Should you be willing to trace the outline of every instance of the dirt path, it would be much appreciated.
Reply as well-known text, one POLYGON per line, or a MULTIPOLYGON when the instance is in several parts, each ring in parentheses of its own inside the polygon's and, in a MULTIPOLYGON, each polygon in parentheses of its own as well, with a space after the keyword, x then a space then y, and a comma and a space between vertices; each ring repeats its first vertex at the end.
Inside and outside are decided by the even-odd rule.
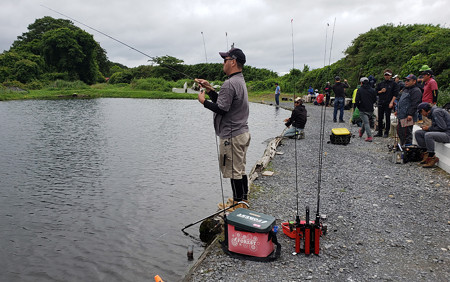
MULTIPOLYGON (((233 259, 224 254, 217 245, 211 247, 205 258, 186 279, 190 281, 418 281, 450 281, 450 179, 447 173, 438 168, 424 170, 415 163, 393 164, 386 145, 393 144, 393 139, 376 138, 372 144, 357 137, 358 127, 332 122, 332 108, 327 108, 325 133, 327 142, 332 128, 347 127, 356 137, 346 146, 325 143, 320 200, 320 213, 328 216, 328 234, 322 238, 320 256, 293 255, 295 242, 280 231, 277 236, 282 246, 282 255, 276 262, 264 263, 233 259)), ((299 192, 299 215, 304 218, 306 204, 315 214, 317 199, 317 183, 320 111, 320 107, 308 105, 308 120, 305 130, 307 139, 299 140, 285 139, 277 149, 285 154, 276 155, 268 167, 276 173, 270 177, 260 177, 253 183, 256 188, 251 197, 251 209, 274 216, 277 224, 294 219, 297 210, 294 149, 297 148, 298 160, 297 188, 299 192)), ((345 120, 349 119, 350 112, 346 111, 345 120)))

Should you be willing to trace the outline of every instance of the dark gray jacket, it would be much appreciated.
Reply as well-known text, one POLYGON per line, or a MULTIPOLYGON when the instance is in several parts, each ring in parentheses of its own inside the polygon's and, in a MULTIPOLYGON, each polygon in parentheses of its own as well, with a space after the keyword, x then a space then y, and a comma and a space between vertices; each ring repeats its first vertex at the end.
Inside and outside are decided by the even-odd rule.
POLYGON ((405 87, 401 94, 398 104, 397 117, 399 119, 403 119, 409 117, 407 116, 412 116, 414 121, 417 121, 417 106, 421 103, 422 99, 422 93, 418 87, 415 85, 412 87, 405 87))
POLYGON ((369 83, 364 83, 357 91, 355 101, 356 106, 359 110, 361 112, 371 112, 375 111, 373 106, 376 101, 376 94, 375 90, 371 87, 369 83))
POLYGON ((428 116, 429 117, 431 117, 432 123, 433 124, 429 127, 428 131, 443 132, 448 133, 446 134, 450 136, 450 114, 445 110, 444 109, 433 106, 428 116))

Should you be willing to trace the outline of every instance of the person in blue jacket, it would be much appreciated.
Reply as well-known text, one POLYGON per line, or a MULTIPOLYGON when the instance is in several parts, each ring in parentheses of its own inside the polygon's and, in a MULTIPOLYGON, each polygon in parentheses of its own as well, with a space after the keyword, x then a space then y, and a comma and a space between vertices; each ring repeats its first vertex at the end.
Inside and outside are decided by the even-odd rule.
POLYGON ((279 105, 279 97, 281 93, 280 87, 278 83, 275 83, 276 87, 275 92, 275 99, 276 105, 279 105))

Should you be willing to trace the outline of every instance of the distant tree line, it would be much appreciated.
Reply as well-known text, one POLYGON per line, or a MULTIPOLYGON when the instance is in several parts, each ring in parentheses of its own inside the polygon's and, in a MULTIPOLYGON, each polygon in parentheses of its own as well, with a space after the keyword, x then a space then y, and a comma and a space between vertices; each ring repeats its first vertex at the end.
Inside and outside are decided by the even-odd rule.
POLYGON ((379 81, 383 80, 383 70, 387 68, 392 70, 402 78, 413 72, 417 77, 422 64, 430 66, 441 89, 448 89, 450 81, 449 77, 450 71, 450 29, 437 26, 420 24, 395 26, 391 24, 386 24, 360 35, 352 41, 352 45, 347 48, 344 53, 346 56, 338 61, 326 67, 310 70, 306 65, 303 71, 293 70, 288 74, 280 78, 280 82, 286 85, 287 90, 292 92, 295 84, 295 89, 304 93, 309 86, 315 88, 322 89, 328 81, 333 82, 335 76, 348 79, 351 87, 359 85, 359 77, 373 75, 379 81))
MULTIPOLYGON (((191 77, 201 77, 213 81, 225 80, 221 64, 206 64, 184 65, 182 60, 169 56, 156 57, 151 65, 145 65, 134 68, 129 68, 123 65, 109 61, 105 51, 94 39, 92 35, 77 27, 69 20, 44 17, 36 21, 28 26, 28 31, 17 37, 10 49, 0 54, 0 82, 7 85, 20 84, 25 84, 30 88, 38 88, 44 84, 55 80, 80 81, 90 85, 95 83, 104 82, 108 79, 112 83, 130 83, 133 79, 160 78, 170 81, 175 81, 187 78, 183 73, 187 74, 191 77)), ((273 71, 245 66, 246 78, 253 80, 262 80, 272 77, 278 77, 273 71)))
MULTIPOLYGON (((94 40, 92 35, 77 27, 69 20, 44 17, 29 25, 28 31, 17 37, 10 49, 0 54, 0 83, 7 85, 20 84, 30 89, 40 88, 55 80, 74 81, 81 81, 89 85, 107 81, 112 84, 126 83, 130 84, 142 79, 152 79, 150 83, 146 82, 147 87, 156 85, 158 81, 176 82, 181 81, 189 81, 185 74, 191 77, 199 77, 218 82, 224 81, 225 77, 220 63, 206 63, 191 65, 185 65, 183 60, 169 56, 155 57, 150 65, 144 65, 133 68, 109 61, 105 50, 94 40)), ((244 73, 250 92, 273 92, 275 82, 279 83, 284 93, 304 93, 309 86, 322 90, 328 80, 332 83, 336 75, 348 79, 352 88, 357 86, 360 77, 372 75, 379 81, 383 79, 383 70, 388 67, 401 77, 411 73, 418 75, 418 71, 423 64, 430 65, 441 90, 449 87, 450 67, 450 29, 438 26, 418 24, 412 25, 400 25, 386 24, 359 35, 345 51, 345 57, 326 67, 310 70, 309 65, 304 65, 302 70, 294 68, 287 74, 280 77, 273 71, 266 69, 260 69, 249 66, 244 66, 244 73)), ((164 89, 170 89, 167 83, 164 89)))

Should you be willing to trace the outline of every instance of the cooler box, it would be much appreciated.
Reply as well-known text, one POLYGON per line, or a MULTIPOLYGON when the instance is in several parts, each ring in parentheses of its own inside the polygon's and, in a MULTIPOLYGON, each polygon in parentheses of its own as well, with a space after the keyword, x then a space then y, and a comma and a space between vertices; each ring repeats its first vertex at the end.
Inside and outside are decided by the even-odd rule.
POLYGON ((332 129, 332 133, 330 136, 330 140, 332 144, 338 144, 345 145, 349 144, 351 138, 351 134, 347 128, 334 128, 332 129))
POLYGON ((275 224, 275 218, 272 216, 256 212, 248 209, 238 208, 227 216, 227 227, 228 247, 229 251, 246 255, 258 257, 267 257, 273 252, 274 248, 271 238, 269 238, 269 234, 275 224))

